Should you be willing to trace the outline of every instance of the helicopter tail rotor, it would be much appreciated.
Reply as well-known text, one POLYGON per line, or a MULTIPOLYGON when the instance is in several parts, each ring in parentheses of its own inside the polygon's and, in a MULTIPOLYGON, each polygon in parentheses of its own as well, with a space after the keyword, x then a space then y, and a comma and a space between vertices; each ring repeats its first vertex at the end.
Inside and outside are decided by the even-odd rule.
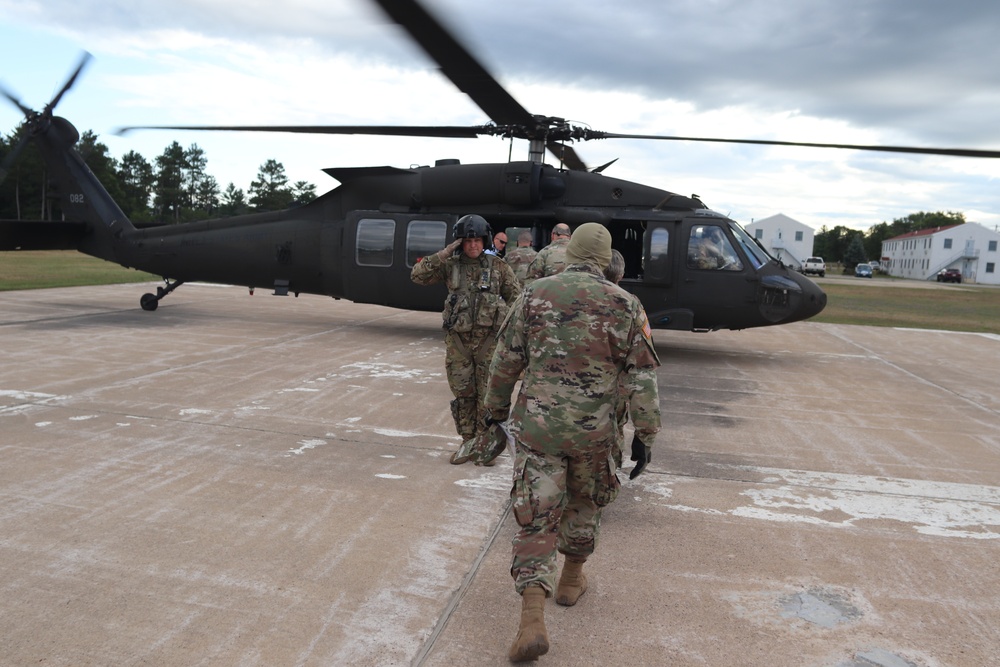
POLYGON ((0 84, 0 93, 23 113, 25 117, 21 138, 0 164, 0 183, 2 183, 15 164, 32 137, 47 130, 51 122, 54 110, 66 92, 72 87, 83 70, 93 57, 89 52, 84 51, 77 65, 62 87, 49 103, 45 106, 41 112, 36 111, 25 105, 16 95, 0 84))

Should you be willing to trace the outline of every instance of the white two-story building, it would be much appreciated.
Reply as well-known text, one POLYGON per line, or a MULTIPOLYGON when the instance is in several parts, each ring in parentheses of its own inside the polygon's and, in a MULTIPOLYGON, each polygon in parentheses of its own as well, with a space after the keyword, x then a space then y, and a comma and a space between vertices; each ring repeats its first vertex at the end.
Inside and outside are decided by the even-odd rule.
POLYGON ((921 230, 882 241, 882 270, 892 276, 922 280, 935 280, 939 271, 946 268, 956 268, 961 270, 963 281, 987 284, 1000 284, 1000 249, 1000 234, 977 223, 967 223, 946 227, 939 227, 921 230))
POLYGON ((759 241, 771 255, 782 261, 785 265, 799 270, 803 262, 812 255, 814 243, 814 229, 783 214, 778 214, 773 216, 755 221, 744 226, 747 232, 759 241))

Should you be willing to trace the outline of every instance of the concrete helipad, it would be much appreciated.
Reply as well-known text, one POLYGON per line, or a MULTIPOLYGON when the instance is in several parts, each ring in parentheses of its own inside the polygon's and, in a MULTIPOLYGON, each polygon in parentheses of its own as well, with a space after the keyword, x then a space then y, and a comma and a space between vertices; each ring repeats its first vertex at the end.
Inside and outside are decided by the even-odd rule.
MULTIPOLYGON (((185 284, 150 314, 137 307, 144 285, 0 292, 0 665, 504 665, 520 609, 509 578, 509 458, 491 469, 447 464, 458 442, 450 422, 439 317, 312 297, 276 297, 235 288, 185 284)), ((776 328, 707 334, 656 333, 664 430, 656 443, 651 471, 629 484, 605 515, 599 551, 587 566, 592 586, 576 607, 546 609, 552 648, 541 665, 979 666, 996 664, 1000 633, 1000 337, 805 323, 776 328)))

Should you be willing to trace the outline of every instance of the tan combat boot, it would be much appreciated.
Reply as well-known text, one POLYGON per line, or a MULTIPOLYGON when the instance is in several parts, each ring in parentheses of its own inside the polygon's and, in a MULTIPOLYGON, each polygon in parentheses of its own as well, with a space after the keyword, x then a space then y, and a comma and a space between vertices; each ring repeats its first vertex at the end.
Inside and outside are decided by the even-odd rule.
POLYGON ((587 590, 587 580, 581 569, 586 560, 582 557, 566 555, 564 566, 558 584, 556 595, 557 604, 565 606, 574 606, 578 600, 587 590))
POLYGON ((519 630, 514 642, 511 646, 509 653, 509 658, 512 662, 529 661, 534 660, 548 652, 549 643, 544 621, 545 590, 537 584, 533 584, 524 589, 522 596, 522 609, 519 630))

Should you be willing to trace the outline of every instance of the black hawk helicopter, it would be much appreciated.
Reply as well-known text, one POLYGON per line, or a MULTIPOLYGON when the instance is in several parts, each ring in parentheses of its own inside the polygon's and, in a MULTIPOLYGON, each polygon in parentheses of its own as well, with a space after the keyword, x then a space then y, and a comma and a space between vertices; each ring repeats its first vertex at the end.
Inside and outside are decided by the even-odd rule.
POLYGON ((415 0, 375 0, 390 18, 404 28, 438 65, 443 73, 484 111, 492 122, 478 126, 161 126, 129 129, 220 130, 467 138, 489 135, 529 141, 529 160, 494 164, 460 164, 446 159, 425 167, 347 167, 324 170, 342 185, 307 204, 293 209, 172 225, 136 228, 74 150, 80 135, 73 124, 52 112, 90 59, 87 54, 54 99, 39 113, 23 105, 13 94, 0 89, 26 115, 23 137, 0 166, 1 181, 28 141, 37 142, 64 215, 60 222, 0 222, 0 249, 71 249, 163 277, 164 285, 141 297, 140 306, 149 312, 182 283, 197 281, 273 289, 279 295, 307 293, 413 310, 440 310, 445 290, 418 286, 408 279, 413 264, 451 242, 453 223, 464 214, 477 213, 514 239, 521 230, 530 230, 536 250, 546 243, 553 225, 598 222, 606 226, 627 264, 621 285, 641 299, 654 328, 701 331, 769 326, 808 319, 824 309, 827 295, 814 283, 769 255, 738 223, 706 207, 699 199, 603 175, 604 166, 589 170, 570 144, 593 139, 678 140, 820 147, 1000 158, 1000 151, 872 146, 608 133, 573 125, 561 118, 534 115, 525 110, 449 32, 415 0), (559 158, 559 167, 543 163, 546 149, 559 158), (711 257, 703 251, 711 237, 719 250, 711 257))

